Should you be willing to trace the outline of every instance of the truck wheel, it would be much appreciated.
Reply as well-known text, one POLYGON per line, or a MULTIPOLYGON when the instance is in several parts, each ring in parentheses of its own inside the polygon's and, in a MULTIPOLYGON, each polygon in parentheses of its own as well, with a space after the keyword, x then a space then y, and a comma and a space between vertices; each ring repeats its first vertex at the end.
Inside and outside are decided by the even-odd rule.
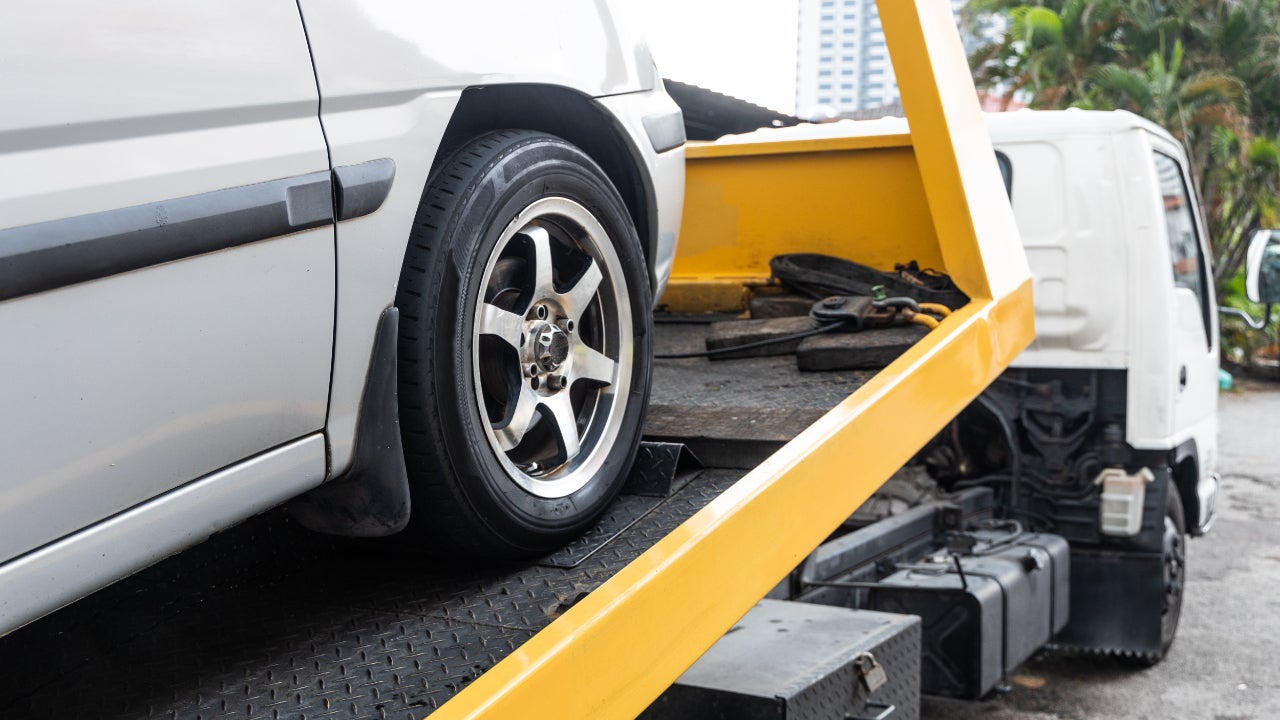
POLYGON ((1166 656, 1174 641, 1179 621, 1186 576, 1185 552, 1186 536, 1185 515, 1176 484, 1171 480, 1167 482, 1166 506, 1162 544, 1163 576, 1163 600, 1161 610, 1161 647, 1158 653, 1151 653, 1132 658, 1138 666, 1147 667, 1156 665, 1166 656))
POLYGON ((1166 513, 1164 519, 1164 530, 1162 542, 1163 576, 1164 589, 1161 616, 1162 637, 1160 656, 1153 659, 1153 664, 1165 656, 1173 643, 1179 621, 1186 576, 1185 550, 1186 546, 1186 530, 1185 515, 1177 487, 1171 479, 1167 485, 1166 513))
POLYGON ((458 149, 434 171, 420 205, 395 300, 402 316, 399 357, 401 427, 412 491, 413 515, 409 532, 421 537, 425 548, 454 557, 498 559, 538 555, 559 546, 589 526, 615 497, 636 454, 648 401, 651 372, 651 298, 640 241, 621 198, 601 169, 579 149, 559 138, 529 131, 511 130, 485 134, 458 149))

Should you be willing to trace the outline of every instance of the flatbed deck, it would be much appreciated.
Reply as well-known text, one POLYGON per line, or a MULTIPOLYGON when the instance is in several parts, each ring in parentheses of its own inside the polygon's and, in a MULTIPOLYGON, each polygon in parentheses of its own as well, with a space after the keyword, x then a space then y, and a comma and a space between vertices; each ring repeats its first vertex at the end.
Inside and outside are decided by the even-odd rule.
MULTIPOLYGON (((271 511, 0 640, 0 716, 30 718, 421 718, 463 688, 738 480, 742 468, 686 468, 677 473, 666 498, 626 493, 584 538, 540 561, 484 570, 450 568, 411 552, 309 533, 292 523, 284 510, 271 511)), ((865 381, 866 373, 799 374, 792 356, 721 361, 698 359, 657 361, 654 387, 656 430, 663 440, 679 440, 678 418, 697 417, 702 443, 739 441, 749 454, 703 451, 712 459, 725 456, 731 466, 780 446, 865 381)), ((658 353, 699 350, 705 324, 658 324, 658 353)))

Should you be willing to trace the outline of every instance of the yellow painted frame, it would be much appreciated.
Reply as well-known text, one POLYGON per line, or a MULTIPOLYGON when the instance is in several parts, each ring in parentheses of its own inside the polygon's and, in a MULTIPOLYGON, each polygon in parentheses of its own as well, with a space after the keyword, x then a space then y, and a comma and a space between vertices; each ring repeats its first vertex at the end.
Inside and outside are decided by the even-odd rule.
MULTIPOLYGON (((635 717, 923 444, 963 408, 1030 342, 1033 334, 1030 277, 983 122, 948 4, 937 0, 879 0, 881 18, 910 125, 910 139, 934 228, 942 228, 937 245, 945 268, 973 300, 944 321, 939 328, 748 475, 436 711, 432 718, 606 719, 635 717)), ((778 148, 764 152, 789 153, 797 148, 778 148)))
POLYGON ((867 265, 891 269, 896 262, 914 258, 924 267, 945 267, 910 135, 904 133, 812 140, 771 138, 747 142, 687 146, 685 211, 680 249, 661 305, 671 312, 738 312, 745 309, 747 296, 770 283, 769 258, 786 252, 811 252, 854 258, 867 265))

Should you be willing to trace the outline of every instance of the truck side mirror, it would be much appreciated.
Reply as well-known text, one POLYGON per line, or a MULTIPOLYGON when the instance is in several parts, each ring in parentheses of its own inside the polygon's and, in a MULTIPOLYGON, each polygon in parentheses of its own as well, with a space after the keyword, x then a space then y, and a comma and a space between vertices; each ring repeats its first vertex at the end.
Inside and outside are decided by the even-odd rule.
POLYGON ((1280 303, 1280 230, 1262 229, 1255 232, 1251 240, 1246 259, 1246 293, 1249 300, 1258 303, 1280 303))

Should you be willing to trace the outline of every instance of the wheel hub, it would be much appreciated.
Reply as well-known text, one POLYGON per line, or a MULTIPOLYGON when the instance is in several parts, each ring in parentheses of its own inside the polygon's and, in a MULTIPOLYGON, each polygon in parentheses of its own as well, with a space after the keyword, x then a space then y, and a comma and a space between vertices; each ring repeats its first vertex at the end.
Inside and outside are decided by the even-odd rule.
POLYGON ((568 357, 570 348, 569 337, 560 327, 546 322, 537 322, 527 335, 526 352, 543 372, 553 372, 558 370, 568 357))

